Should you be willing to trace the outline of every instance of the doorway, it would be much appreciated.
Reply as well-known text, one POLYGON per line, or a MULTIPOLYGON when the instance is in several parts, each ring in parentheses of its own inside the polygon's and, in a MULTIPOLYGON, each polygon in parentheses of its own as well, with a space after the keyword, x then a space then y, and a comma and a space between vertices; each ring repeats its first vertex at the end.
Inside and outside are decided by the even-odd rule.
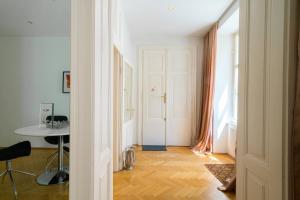
MULTIPOLYGON (((267 0, 265 1, 251 1, 251 6, 249 1, 242 1, 241 14, 243 20, 241 29, 246 31, 240 34, 241 42, 241 67, 239 71, 241 81, 239 92, 240 118, 238 123, 239 129, 243 132, 239 136, 239 146, 244 147, 238 150, 238 155, 241 159, 238 162, 238 194, 240 199, 281 199, 285 192, 282 189, 282 183, 288 181, 282 179, 284 170, 281 164, 288 154, 287 147, 283 146, 282 137, 288 134, 282 129, 288 127, 288 120, 281 111, 287 111, 287 101, 283 102, 284 93, 283 89, 288 82, 283 76, 288 74, 287 69, 283 66, 285 54, 282 50, 286 49, 285 32, 286 28, 285 23, 285 19, 289 20, 290 1, 281 1, 277 0, 271 1, 267 0), (267 92, 268 96, 264 96, 263 90, 267 92), (275 18, 276 23, 272 23, 275 18), (278 151, 278 148, 284 152, 278 151), (268 126, 271 124, 275 126, 268 126), (264 129, 266 127, 271 129, 264 129)), ((90 188, 98 191, 101 184, 101 191, 105 191, 100 199, 110 199, 113 197, 108 197, 111 192, 109 177, 111 175, 109 170, 109 150, 106 145, 100 145, 105 151, 101 151, 97 148, 89 148, 89 140, 83 141, 77 146, 80 153, 76 154, 89 164, 93 165, 97 170, 98 165, 93 164, 93 159, 84 159, 95 156, 95 158, 102 158, 104 169, 98 174, 96 179, 84 177, 86 167, 79 164, 77 168, 81 175, 76 175, 76 179, 86 181, 74 181, 74 183, 81 183, 82 188, 73 186, 73 191, 79 188, 77 198, 74 191, 74 199, 79 198, 90 198, 90 188), (101 152, 101 157, 98 154, 88 157, 88 152, 101 152), (82 191, 88 191, 84 197, 82 191), (100 185, 99 179, 104 180, 100 185), (84 149, 94 149, 88 151, 84 149)), ((86 31, 84 36, 91 37, 94 30, 98 30, 93 28, 93 23, 81 23, 81 29, 77 31, 86 31), (85 28, 88 24, 92 27, 85 28)), ((94 11, 92 2, 88 1, 90 6, 83 7, 89 11, 84 10, 81 14, 89 19, 94 11)), ((85 79, 81 79, 86 85, 90 84, 90 73, 76 73, 85 79)), ((94 68, 89 66, 92 56, 85 56, 84 59, 88 70, 94 68)), ((83 95, 77 95, 83 98, 88 96, 84 102, 89 105, 90 96, 81 91, 83 95)), ((92 49, 85 47, 80 55, 84 55, 92 49)), ((174 13, 176 6, 170 5, 167 10, 174 13)), ((109 77, 110 71, 103 67, 108 65, 100 65, 105 69, 104 74, 109 77)), ((109 136, 110 131, 105 127, 103 132, 108 134, 104 136, 109 136)), ((170 38, 164 37, 164 44, 170 42, 170 38)), ((82 129, 89 133, 90 129, 87 126, 82 129)), ((151 34, 153 29, 148 30, 144 29, 147 33, 151 34)), ((100 97, 109 97, 109 93, 106 93, 100 97)), ((110 86, 109 81, 103 84, 103 86, 110 86)), ((96 124, 93 120, 89 120, 86 124, 90 122, 94 125, 96 124)), ((97 12, 102 5, 97 4, 97 12)), ((147 10, 150 10, 151 5, 146 5, 147 10)), ((150 27, 151 23, 142 22, 150 27)), ((139 15, 140 16, 146 16, 146 12, 139 15)), ((139 44, 148 42, 140 40, 139 44)), ((90 40, 85 44, 93 44, 90 40)), ((161 17, 153 18, 161 20, 161 17)), ((76 160, 82 162, 81 158, 76 160)), ((84 9, 78 6, 77 9, 84 9)), ((101 34, 94 34, 97 37, 101 34)), ((74 129, 76 139, 76 129, 74 129)), ((103 10, 107 11, 106 6, 103 10)), ((80 122, 81 126, 85 123, 80 122)), ((160 4, 160 8, 164 6, 160 4)), ((217 10, 215 6, 213 10, 217 10)), ((285 95, 285 100, 288 99, 285 95)), ((94 136, 98 134, 91 134, 94 136)))
POLYGON ((46 0, 34 1, 2 0, 0 4, 0 80, 1 103, 0 108, 4 114, 0 121, 0 154, 1 158, 0 169, 1 182, 0 199, 61 199, 65 200, 69 199, 69 177, 70 164, 69 160, 70 154, 70 126, 72 113, 70 112, 71 80, 73 76, 71 68, 71 0, 57 1, 50 1, 46 0))

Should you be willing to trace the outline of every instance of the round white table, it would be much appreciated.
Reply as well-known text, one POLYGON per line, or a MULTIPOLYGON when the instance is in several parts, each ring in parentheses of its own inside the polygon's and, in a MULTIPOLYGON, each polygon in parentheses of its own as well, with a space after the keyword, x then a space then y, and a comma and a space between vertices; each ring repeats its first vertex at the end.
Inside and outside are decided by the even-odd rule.
POLYGON ((57 169, 49 171, 45 171, 45 172, 38 176, 37 181, 40 185, 44 185, 59 184, 63 183, 69 179, 69 172, 68 168, 64 167, 63 161, 64 153, 64 148, 63 150, 64 145, 63 136, 69 135, 70 134, 69 127, 61 128, 61 129, 41 127, 38 125, 34 125, 36 126, 30 126, 22 128, 15 130, 15 133, 19 135, 26 136, 40 137, 55 136, 59 137, 58 150, 58 164, 57 169))

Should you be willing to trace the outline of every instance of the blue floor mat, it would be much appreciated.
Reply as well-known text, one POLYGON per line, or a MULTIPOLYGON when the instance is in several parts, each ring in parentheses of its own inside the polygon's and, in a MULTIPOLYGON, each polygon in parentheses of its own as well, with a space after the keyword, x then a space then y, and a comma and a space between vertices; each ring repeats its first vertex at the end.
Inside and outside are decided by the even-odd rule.
POLYGON ((145 151, 167 151, 167 150, 166 146, 162 145, 142 145, 142 150, 145 151))

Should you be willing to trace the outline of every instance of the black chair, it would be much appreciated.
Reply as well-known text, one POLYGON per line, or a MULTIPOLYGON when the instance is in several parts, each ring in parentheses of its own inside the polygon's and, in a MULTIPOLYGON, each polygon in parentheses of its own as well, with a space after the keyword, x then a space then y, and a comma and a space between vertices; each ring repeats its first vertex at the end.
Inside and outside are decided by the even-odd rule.
MULTIPOLYGON (((44 138, 46 142, 48 142, 50 144, 54 145, 58 145, 59 141, 59 137, 57 136, 49 136, 44 138)), ((57 122, 68 121, 68 117, 67 116, 63 116, 55 115, 57 116, 53 116, 53 121, 57 122)), ((69 135, 67 135, 63 137, 64 143, 65 144, 69 143, 70 139, 69 140, 69 135)), ((52 116, 47 116, 46 121, 52 121, 52 116)))
POLYGON ((19 173, 32 176, 35 176, 35 174, 22 171, 18 170, 14 170, 12 166, 12 160, 22 157, 29 156, 31 153, 31 145, 29 141, 25 141, 0 150, 0 161, 6 161, 6 170, 0 174, 0 177, 4 176, 3 177, 3 179, 8 175, 12 183, 13 190, 15 197, 16 200, 17 198, 17 191, 15 182, 13 177, 13 173, 19 173))
MULTIPOLYGON (((52 145, 58 145, 59 141, 59 136, 48 136, 44 138, 46 142, 52 145)), ((56 158, 58 155, 58 151, 56 151, 48 157, 46 164, 45 170, 46 170, 47 172, 49 167, 56 158)), ((60 115, 57 115, 53 116, 53 121, 56 122, 68 121, 68 117, 66 116, 60 115)), ((63 138, 64 144, 68 144, 70 142, 70 138, 69 135, 65 135, 67 136, 63 136, 63 138)), ((52 120, 52 116, 47 116, 46 121, 51 122, 52 120)), ((64 152, 65 152, 69 153, 69 149, 68 147, 64 147, 64 152)), ((68 156, 67 153, 66 155, 68 156)))

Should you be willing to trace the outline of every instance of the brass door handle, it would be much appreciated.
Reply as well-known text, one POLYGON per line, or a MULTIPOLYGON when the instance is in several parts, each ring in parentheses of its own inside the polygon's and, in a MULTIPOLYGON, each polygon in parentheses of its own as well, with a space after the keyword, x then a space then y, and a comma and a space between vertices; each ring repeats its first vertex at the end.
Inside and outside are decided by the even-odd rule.
POLYGON ((165 104, 167 100, 166 94, 165 92, 163 96, 160 96, 164 99, 163 100, 165 104))

